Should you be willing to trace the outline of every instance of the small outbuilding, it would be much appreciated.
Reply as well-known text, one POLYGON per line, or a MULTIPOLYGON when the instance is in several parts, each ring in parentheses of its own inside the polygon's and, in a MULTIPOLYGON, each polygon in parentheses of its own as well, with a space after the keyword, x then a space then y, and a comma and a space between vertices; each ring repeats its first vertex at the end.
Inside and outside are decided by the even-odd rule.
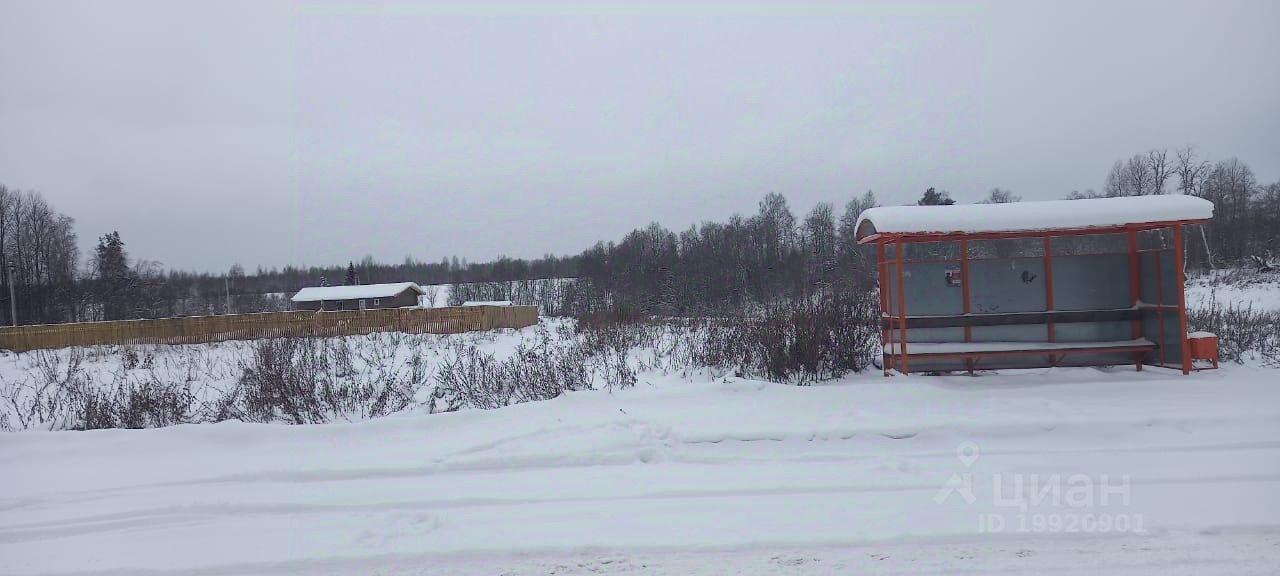
POLYGON ((1184 292, 1184 238, 1187 225, 1206 223, 1213 215, 1213 204, 1201 198, 1180 195, 1149 196, 980 205, 878 207, 863 211, 855 228, 858 243, 875 245, 878 275, 885 374, 1007 368, 1125 364, 1163 366, 1189 372, 1192 366, 1184 292))
POLYGON ((424 290, 414 282, 312 287, 303 288, 290 299, 296 310, 323 310, 328 311, 410 307, 419 305, 419 297, 425 294, 424 290))

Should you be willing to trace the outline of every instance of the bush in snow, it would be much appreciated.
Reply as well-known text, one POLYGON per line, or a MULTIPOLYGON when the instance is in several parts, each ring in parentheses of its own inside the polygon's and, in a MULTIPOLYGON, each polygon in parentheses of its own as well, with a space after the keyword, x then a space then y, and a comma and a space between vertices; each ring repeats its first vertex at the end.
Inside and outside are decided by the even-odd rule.
POLYGON ((688 319, 646 317, 615 307, 584 314, 578 318, 576 326, 584 346, 591 351, 607 350, 616 355, 624 355, 635 349, 648 350, 654 358, 645 367, 686 370, 704 368, 750 377, 801 384, 839 376, 868 368, 877 357, 879 344, 878 305, 874 291, 850 291, 796 300, 785 300, 742 312, 741 316, 722 316, 688 319))
POLYGON ((34 365, 28 370, 27 377, 21 380, 0 379, 0 397, 5 402, 7 410, 0 417, 0 425, 6 430, 13 430, 34 428, 67 429, 74 428, 77 422, 76 392, 86 387, 87 379, 82 368, 83 352, 79 349, 71 349, 66 353, 46 351, 37 351, 30 354, 34 365))
MULTIPOLYGON (((139 428, 238 419, 247 421, 305 423, 377 417, 417 405, 419 393, 431 382, 433 372, 427 358, 443 340, 440 336, 387 333, 355 337, 269 340, 185 346, 94 347, 24 353, 4 356, 16 370, 0 371, 0 430, 49 429, 139 428)), ((483 340, 477 337, 454 337, 454 341, 469 343, 483 340)))
POLYGON ((318 423, 338 419, 360 419, 380 416, 399 411, 413 405, 416 394, 428 381, 428 373, 420 350, 415 349, 403 360, 396 358, 395 351, 400 347, 373 339, 336 338, 332 339, 282 338, 254 341, 248 357, 241 364, 242 373, 236 386, 218 400, 216 420, 234 419, 259 422, 283 421, 294 424, 318 423))
POLYGON ((1210 297, 1208 307, 1188 310, 1188 325, 1193 330, 1203 330, 1215 333, 1219 339, 1219 355, 1224 360, 1240 362, 1248 358, 1256 358, 1269 365, 1280 366, 1280 311, 1257 310, 1250 306, 1222 305, 1210 297))
POLYGON ((75 429, 144 428, 160 427, 197 421, 196 402, 189 383, 166 381, 153 374, 149 378, 137 380, 127 379, 115 386, 103 389, 90 386, 81 386, 76 392, 75 402, 80 408, 80 417, 75 429))
POLYGON ((877 354, 879 335, 876 306, 871 294, 851 294, 830 298, 768 307, 757 317, 738 319, 713 319, 703 322, 695 329, 684 331, 676 348, 685 348, 690 364, 732 371, 740 376, 759 377, 780 382, 806 383, 862 370, 870 366, 877 354))
MULTIPOLYGON (((73 429, 80 430, 110 428, 149 428, 200 420, 199 407, 187 378, 176 379, 149 367, 140 374, 131 374, 122 362, 115 371, 100 375, 105 381, 95 381, 95 374, 86 369, 84 349, 73 348, 65 351, 38 351, 31 354, 33 365, 24 380, 0 380, 0 397, 7 405, 8 410, 0 416, 0 427, 6 430, 40 428, 54 430, 73 429)), ((136 351, 124 350, 120 357, 126 362, 136 351)))
POLYGON ((551 399, 569 391, 603 388, 610 389, 634 386, 636 379, 635 371, 628 363, 629 348, 609 347, 591 348, 565 331, 559 338, 553 336, 544 325, 540 325, 533 342, 519 344, 512 355, 501 360, 470 345, 458 345, 444 361, 436 377, 436 386, 428 403, 429 412, 454 411, 463 408, 491 409, 523 402, 551 399))

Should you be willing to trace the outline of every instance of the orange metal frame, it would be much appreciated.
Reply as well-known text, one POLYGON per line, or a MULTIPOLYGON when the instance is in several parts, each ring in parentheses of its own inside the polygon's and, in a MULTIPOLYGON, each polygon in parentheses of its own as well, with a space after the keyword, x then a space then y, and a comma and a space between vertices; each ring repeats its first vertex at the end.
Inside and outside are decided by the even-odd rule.
MULTIPOLYGON (((969 274, 969 263, 968 242, 967 238, 961 238, 960 241, 961 260, 960 258, 961 272, 962 312, 967 315, 971 313, 969 274)), ((968 326, 963 327, 964 341, 967 343, 972 341, 972 328, 968 326)), ((972 358, 965 358, 967 372, 971 374, 974 372, 974 362, 972 358)))
MULTIPOLYGON (((863 244, 870 243, 876 245, 877 279, 882 318, 882 348, 886 349, 882 364, 884 374, 888 376, 892 367, 904 375, 910 373, 905 292, 905 264, 925 262, 959 262, 964 316, 970 314, 969 241, 1023 238, 1042 238, 1046 311, 1054 311, 1052 238, 1090 235, 1125 234, 1129 261, 1130 297, 1132 306, 1154 310, 1159 324, 1159 361, 1156 365, 1166 367, 1164 317, 1166 311, 1176 310, 1181 338, 1179 344, 1181 370, 1187 375, 1192 369, 1192 356, 1187 336, 1183 243, 1183 227, 1188 224, 1200 224, 1207 220, 1187 220, 1102 227, 1029 231, 966 233, 876 233, 858 241, 863 244), (1164 303, 1160 253, 1171 248, 1139 249, 1137 239, 1138 232, 1172 229, 1177 299, 1176 306, 1164 303), (909 260, 905 258, 906 247, 912 243, 959 242, 960 255, 957 259, 909 260), (1140 259, 1144 253, 1155 253, 1155 291, 1158 304, 1141 306, 1140 259), (892 291, 886 280, 891 266, 897 279, 892 291), (892 262, 886 254, 886 244, 894 247, 892 262)), ((983 357, 995 356, 1046 355, 1053 366, 1066 354, 1111 354, 1129 352, 1135 353, 1135 369, 1142 370, 1144 354, 1151 351, 1151 346, 1129 346, 1125 347, 1060 349, 1050 352, 1039 350, 1014 350, 916 354, 921 358, 962 358, 969 372, 973 371, 975 362, 983 357)), ((1141 319, 1131 321, 1131 334, 1135 340, 1142 335, 1141 319)), ((1047 342, 1056 341, 1054 322, 1047 322, 1047 342)), ((964 342, 972 341, 971 327, 964 326, 964 342)))

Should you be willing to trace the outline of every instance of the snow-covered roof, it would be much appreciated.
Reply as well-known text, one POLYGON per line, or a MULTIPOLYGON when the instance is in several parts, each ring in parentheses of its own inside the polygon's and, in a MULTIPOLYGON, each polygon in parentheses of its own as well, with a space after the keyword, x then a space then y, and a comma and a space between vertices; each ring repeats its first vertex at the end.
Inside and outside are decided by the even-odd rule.
POLYGON ((414 282, 316 287, 307 287, 302 289, 290 299, 294 302, 304 302, 327 301, 393 297, 400 294, 406 290, 412 290, 419 294, 425 294, 424 290, 414 282))
POLYGON ((891 206, 871 208, 862 212, 857 223, 857 240, 862 240, 876 234, 927 234, 1012 232, 1096 228, 1162 222, 1204 220, 1212 217, 1214 208, 1211 202, 1198 197, 1183 195, 1155 195, 1147 196, 986 204, 935 206, 891 206))

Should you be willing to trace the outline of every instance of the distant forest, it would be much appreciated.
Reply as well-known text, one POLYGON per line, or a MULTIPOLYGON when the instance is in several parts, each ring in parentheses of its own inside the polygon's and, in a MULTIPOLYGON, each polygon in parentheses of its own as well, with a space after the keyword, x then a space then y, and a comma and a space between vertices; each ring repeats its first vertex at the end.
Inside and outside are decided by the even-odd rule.
MULTIPOLYGON (((632 232, 618 242, 601 242, 577 255, 467 263, 455 257, 429 263, 410 258, 394 264, 365 259, 320 267, 243 270, 239 265, 224 273, 198 273, 162 269, 158 264, 129 254, 125 239, 115 232, 102 235, 90 255, 80 254, 73 218, 58 211, 38 192, 10 189, 0 184, 0 262, 8 263, 0 290, 0 319, 10 324, 10 282, 16 299, 18 323, 29 324, 252 312, 283 309, 290 293, 308 285, 405 281, 427 284, 473 284, 467 293, 492 298, 497 283, 556 278, 577 278, 550 291, 557 303, 538 302, 547 310, 585 315, 594 313, 690 316, 738 313, 783 302, 808 301, 870 291, 873 282, 867 254, 854 243, 853 226, 860 211, 877 204, 871 191, 854 197, 838 213, 831 204, 821 203, 798 219, 782 194, 769 194, 761 201, 757 213, 746 217, 735 215, 723 222, 706 222, 675 233, 656 223, 632 232)), ((1179 193, 1200 196, 1215 203, 1215 219, 1199 234, 1188 237, 1188 264, 1196 268, 1248 265, 1266 268, 1280 249, 1280 183, 1261 184, 1250 167, 1236 158, 1210 162, 1186 148, 1171 153, 1160 148, 1116 161, 1106 176, 1102 190, 1073 191, 1066 198, 1081 198, 1179 193)), ((945 205, 955 203, 947 190, 928 188, 917 203, 945 205)), ((982 202, 994 203, 1019 201, 1015 192, 995 187, 982 202)))

